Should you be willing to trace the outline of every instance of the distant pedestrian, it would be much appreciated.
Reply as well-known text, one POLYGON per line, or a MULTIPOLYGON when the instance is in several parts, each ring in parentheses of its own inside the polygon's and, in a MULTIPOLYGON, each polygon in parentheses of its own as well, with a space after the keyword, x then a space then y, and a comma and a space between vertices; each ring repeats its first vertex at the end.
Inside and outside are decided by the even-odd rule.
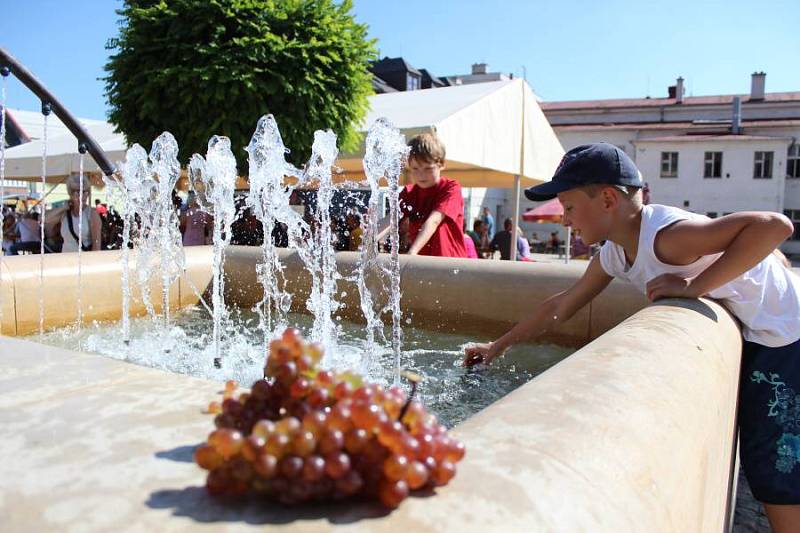
POLYGON ((483 207, 483 215, 481 220, 483 221, 487 228, 487 235, 490 240, 494 238, 495 234, 495 222, 494 218, 491 214, 489 207, 483 207))

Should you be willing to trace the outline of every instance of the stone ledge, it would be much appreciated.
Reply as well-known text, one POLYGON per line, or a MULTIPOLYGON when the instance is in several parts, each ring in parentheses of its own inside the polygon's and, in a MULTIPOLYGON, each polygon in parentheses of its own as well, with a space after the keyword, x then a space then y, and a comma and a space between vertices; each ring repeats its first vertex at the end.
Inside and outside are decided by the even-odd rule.
POLYGON ((287 509, 255 502, 227 505, 209 499, 202 488, 205 473, 191 462, 192 447, 203 440, 212 427, 211 417, 200 412, 221 388, 218 384, 16 339, 0 337, 3 371, 0 377, 0 455, 0 531, 82 530, 171 531, 248 530, 270 525, 295 531, 340 529, 358 531, 513 531, 517 530, 622 531, 720 531, 727 517, 736 390, 741 342, 736 324, 718 304, 702 301, 670 301, 644 309, 537 378, 463 423, 455 431, 469 450, 454 481, 431 498, 412 497, 390 514, 373 505, 341 506, 287 509))

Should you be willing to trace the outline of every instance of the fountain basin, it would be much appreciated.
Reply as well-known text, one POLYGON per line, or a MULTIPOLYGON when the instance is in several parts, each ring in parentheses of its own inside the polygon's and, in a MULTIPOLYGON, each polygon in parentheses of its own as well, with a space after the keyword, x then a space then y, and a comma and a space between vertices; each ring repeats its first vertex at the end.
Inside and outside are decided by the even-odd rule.
MULTIPOLYGON (((583 272, 586 263, 577 262, 567 265, 544 263, 521 263, 401 256, 401 304, 404 317, 415 327, 446 332, 466 332, 495 336, 503 333, 539 303, 554 293, 568 288, 583 272)), ((646 299, 627 284, 614 281, 602 295, 558 329, 544 337, 544 341, 569 346, 582 346, 646 305, 646 299)), ((4 259, 2 280, 3 302, 2 334, 13 336, 29 335, 38 331, 39 256, 16 256, 4 259)), ((86 321, 115 321, 121 318, 121 269, 118 250, 82 254, 84 283, 82 288, 83 316, 86 321)), ((45 330, 72 325, 77 318, 77 254, 45 255, 43 278, 44 282, 45 330)), ((262 289, 256 277, 255 266, 261 259, 260 248, 231 246, 227 252, 224 273, 226 280, 225 302, 229 305, 250 308, 263 297, 262 289)), ((199 294, 207 293, 211 279, 211 247, 185 247, 186 271, 170 286, 170 309, 174 310, 199 303, 199 294)), ((287 291, 294 295, 292 310, 304 313, 311 280, 297 253, 282 248, 280 256, 287 273, 287 291)), ((338 282, 337 291, 344 306, 339 313, 345 320, 362 321, 356 284, 343 279, 338 282)), ((342 276, 349 276, 356 269, 358 254, 354 252, 338 252, 337 265, 342 276)), ((131 315, 140 317, 146 313, 136 284, 132 283, 131 315)), ((153 304, 157 311, 161 310, 160 280, 154 279, 150 286, 153 304)), ((130 254, 131 279, 135 276, 135 254, 130 254)))
MULTIPOLYGON (((253 502, 229 507, 209 500, 201 488, 204 473, 189 461, 191 449, 209 430, 210 420, 199 412, 218 389, 218 384, 6 337, 0 339, 6 372, 0 378, 0 421, 3 425, 2 453, 16 460, 3 462, 0 473, 4 485, 0 523, 4 529, 64 528, 190 530, 247 529, 269 524, 297 530, 341 529, 383 531, 411 528, 428 531, 447 529, 478 530, 706 531, 724 529, 732 481, 734 414, 741 342, 736 322, 718 305, 709 301, 667 301, 650 307, 626 285, 614 283, 599 299, 553 334, 584 348, 457 427, 455 432, 469 450, 456 478, 433 498, 412 498, 390 515, 374 507, 357 505, 289 509, 253 502)), ((579 265, 514 264, 463 260, 403 258, 404 311, 418 327, 425 317, 454 329, 464 324, 492 334, 512 324, 537 302, 575 280, 582 270, 579 265)), ((260 288, 245 277, 250 249, 231 250, 227 268, 231 298, 258 299, 260 288)), ((12 258, 8 263, 14 296, 37 293, 12 258)), ((103 252, 109 264, 93 271, 84 288, 91 293, 95 275, 120 279, 114 252, 103 252)), ((204 250, 188 250, 189 275, 202 287, 204 250)), ((65 288, 59 292, 63 312, 74 321, 74 308, 65 288)), ((177 303, 193 303, 178 281, 177 303)), ((340 264, 344 270, 351 256, 342 253, 340 264)), ((104 289, 97 297, 120 298, 104 289)), ((52 274, 60 275, 54 257, 52 274)), ((289 280, 301 284, 301 274, 289 280)))

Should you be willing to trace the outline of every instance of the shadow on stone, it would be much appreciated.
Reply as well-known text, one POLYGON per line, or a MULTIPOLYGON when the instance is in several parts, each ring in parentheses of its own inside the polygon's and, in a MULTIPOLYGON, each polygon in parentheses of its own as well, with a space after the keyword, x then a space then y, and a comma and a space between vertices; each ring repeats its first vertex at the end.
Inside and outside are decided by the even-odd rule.
POLYGON ((695 311, 709 319, 715 322, 720 322, 716 312, 706 303, 702 300, 696 299, 670 298, 665 298, 656 301, 651 305, 658 306, 664 306, 679 307, 695 311))
POLYGON ((160 459, 165 459, 177 462, 192 463, 193 461, 194 452, 198 445, 189 445, 181 446, 168 450, 160 451, 153 454, 160 459))
POLYGON ((193 486, 180 489, 170 489, 153 492, 145 503, 150 509, 171 509, 173 516, 187 517, 202 523, 233 522, 240 522, 257 525, 267 524, 278 525, 307 520, 326 520, 332 524, 347 524, 366 519, 374 519, 387 516, 391 511, 375 503, 360 501, 351 501, 327 504, 310 504, 287 507, 252 496, 239 501, 216 499, 208 495, 205 487, 193 486))

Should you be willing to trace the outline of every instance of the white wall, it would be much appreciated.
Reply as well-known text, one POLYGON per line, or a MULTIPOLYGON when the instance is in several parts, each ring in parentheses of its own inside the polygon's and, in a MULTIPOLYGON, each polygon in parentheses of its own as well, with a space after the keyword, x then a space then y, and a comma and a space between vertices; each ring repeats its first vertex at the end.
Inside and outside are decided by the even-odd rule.
POLYGON ((650 186, 652 202, 680 207, 699 213, 715 212, 719 214, 745 210, 762 210, 780 212, 784 210, 785 164, 788 141, 782 140, 754 141, 736 140, 735 141, 637 142, 637 165, 650 186), (773 151, 772 179, 753 179, 754 151, 773 151), (723 155, 721 178, 703 178, 705 151, 721 151, 723 155), (679 152, 678 178, 660 178, 661 152, 679 152))

